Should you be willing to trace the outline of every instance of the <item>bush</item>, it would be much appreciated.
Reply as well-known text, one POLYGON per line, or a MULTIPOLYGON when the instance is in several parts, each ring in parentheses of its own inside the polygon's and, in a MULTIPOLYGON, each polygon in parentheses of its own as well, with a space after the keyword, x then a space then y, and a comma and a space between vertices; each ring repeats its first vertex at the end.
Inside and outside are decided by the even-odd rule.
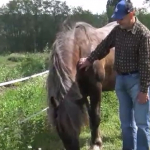
MULTIPOLYGON (((1 97, 0 106, 1 112, 0 114, 1 126, 0 130, 3 130, 0 135, 0 150, 29 150, 28 146, 30 146, 35 150, 42 147, 42 150, 58 150, 62 148, 62 143, 55 130, 51 129, 47 122, 46 111, 40 114, 21 124, 18 124, 18 121, 21 121, 40 111, 44 108, 48 106, 46 104, 45 81, 45 77, 40 77, 26 82, 27 83, 21 85, 15 89, 9 89, 5 91, 1 97), (8 130, 4 130, 4 128, 8 128, 8 130)), ((115 145, 120 137, 116 137, 120 134, 119 129, 118 116, 116 120, 116 112, 118 108, 116 98, 114 92, 103 92, 102 110, 102 114, 101 114, 103 122, 100 126, 101 126, 100 130, 102 131, 105 136, 103 139, 106 144, 111 143, 115 145), (104 138, 108 138, 109 141, 106 142, 104 138), (114 141, 116 143, 113 143, 113 139, 114 141)), ((86 130, 82 130, 82 139, 79 141, 85 145, 84 138, 86 142, 90 135, 89 127, 84 129, 86 130)), ((109 148, 112 149, 114 148, 109 148)), ((118 149, 120 148, 115 148, 118 149)))
POLYGON ((21 74, 19 66, 15 67, 9 67, 5 65, 1 65, 3 66, 0 66, 0 71, 1 69, 0 74, 0 82, 4 82, 8 81, 22 77, 22 72, 21 74))
MULTIPOLYGON (((42 77, 38 77, 40 78, 32 79, 24 84, 23 83, 18 87, 16 89, 12 89, 10 88, 5 90, 1 96, 0 107, 1 111, 0 118, 1 122, 0 133, 0 149, 3 150, 27 150, 28 146, 33 145, 37 146, 40 142, 42 139, 43 134, 49 133, 48 130, 46 121, 45 112, 41 113, 42 114, 35 117, 34 117, 28 121, 19 124, 20 121, 22 121, 28 117, 40 111, 44 108, 46 107, 45 86, 43 80, 46 79, 42 77)), ((43 143, 46 139, 46 136, 43 141, 43 143)))
POLYGON ((40 58, 36 59, 38 58, 28 57, 30 58, 27 58, 20 63, 22 64, 19 64, 20 71, 22 72, 23 76, 28 76, 32 74, 38 73, 46 70, 47 69, 45 65, 45 59, 40 58))
POLYGON ((23 55, 14 53, 10 55, 7 60, 14 62, 20 62, 24 60, 26 58, 25 55, 21 54, 23 55))
POLYGON ((23 55, 15 54, 11 54, 9 58, 8 59, 12 61, 16 61, 17 62, 7 65, 6 63, 0 66, 0 71, 1 69, 0 76, 0 82, 10 81, 11 80, 15 79, 32 75, 38 73, 42 72, 48 69, 49 63, 48 61, 49 59, 46 54, 41 54, 37 53, 35 54, 29 54, 23 55), (18 62, 19 61, 21 62, 18 62))

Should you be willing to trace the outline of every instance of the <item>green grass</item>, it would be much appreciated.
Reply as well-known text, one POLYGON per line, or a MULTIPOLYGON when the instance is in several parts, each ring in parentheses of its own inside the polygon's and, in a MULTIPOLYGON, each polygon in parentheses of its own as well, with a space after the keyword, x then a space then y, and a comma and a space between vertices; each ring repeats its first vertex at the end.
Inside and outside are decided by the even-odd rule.
MULTIPOLYGON (((0 115, 0 119, 1 125, 0 130, 3 130, 5 128, 9 128, 8 130, 4 130, 0 135, 0 149, 4 149, 11 150, 13 149, 18 150, 27 150, 28 146, 32 146, 34 149, 38 148, 42 148, 42 150, 59 150, 63 148, 60 140, 55 131, 48 124, 47 120, 46 111, 37 116, 32 118, 28 121, 21 124, 18 123, 18 121, 21 121, 46 107, 46 99, 45 90, 44 77, 38 77, 40 78, 33 79, 25 83, 20 84, 19 86, 14 89, 12 88, 6 89, 1 96, 0 104, 0 108, 1 112, 0 115)), ((101 115, 102 121, 100 127, 101 134, 103 139, 104 150, 117 150, 121 149, 120 133, 120 129, 117 110, 118 106, 116 97, 113 91, 108 93, 103 93, 102 110, 101 115)), ((89 127, 84 127, 80 136, 80 144, 82 148, 81 150, 86 150, 89 145, 90 137, 90 132, 89 127)))
POLYGON ((16 53, 6 54, 0 55, 0 66, 4 65, 9 66, 14 66, 27 58, 38 58, 36 59, 43 58, 47 58, 49 54, 48 52, 43 52, 45 53, 16 53))
MULTIPOLYGON (((47 107, 46 103, 45 82, 45 77, 37 77, 28 81, 17 84, 9 88, 4 87, 0 88, 0 120, 1 124, 0 129, 0 150, 29 150, 28 146, 32 146, 33 150, 37 150, 37 148, 42 148, 42 150, 61 150, 63 147, 62 143, 54 129, 48 125, 46 111, 34 117, 27 121, 20 124, 19 122, 36 113, 47 107)), ((100 128, 101 134, 103 141, 104 150, 121 150, 121 142, 120 127, 118 113, 118 102, 116 98, 115 92, 104 92, 102 95, 101 120, 100 128)), ((10 56, 0 57, 0 61, 4 63, 1 66, 0 81, 4 81, 17 78, 28 75, 38 72, 44 71, 46 68, 45 61, 48 55, 44 54, 36 54, 36 56, 33 54, 26 54, 25 59, 17 62, 12 62, 14 67, 10 67, 8 57, 10 56), (3 66, 5 61, 5 67, 3 66)), ((83 127, 80 137, 80 142, 81 150, 87 150, 89 145, 90 139, 90 132, 89 127, 83 127)))
POLYGON ((48 69, 48 62, 49 54, 45 52, 46 53, 40 53, 32 54, 28 53, 24 54, 19 54, 15 53, 8 55, 0 56, 0 82, 4 82, 19 78, 24 77, 38 73, 39 73, 48 69))

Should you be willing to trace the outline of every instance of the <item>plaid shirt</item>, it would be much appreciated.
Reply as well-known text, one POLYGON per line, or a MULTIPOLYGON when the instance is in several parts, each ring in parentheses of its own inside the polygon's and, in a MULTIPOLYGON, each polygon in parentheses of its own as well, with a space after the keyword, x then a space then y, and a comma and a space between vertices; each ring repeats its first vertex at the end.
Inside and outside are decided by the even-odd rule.
POLYGON ((148 87, 150 84, 150 32, 136 17, 136 22, 133 27, 132 30, 128 31, 125 29, 121 29, 118 24, 110 33, 96 48, 87 59, 88 59, 92 64, 95 60, 104 58, 109 52, 111 47, 115 47, 115 62, 114 66, 116 71, 124 73, 124 72, 139 71, 140 75, 141 92, 145 92, 144 93, 148 91, 148 87))

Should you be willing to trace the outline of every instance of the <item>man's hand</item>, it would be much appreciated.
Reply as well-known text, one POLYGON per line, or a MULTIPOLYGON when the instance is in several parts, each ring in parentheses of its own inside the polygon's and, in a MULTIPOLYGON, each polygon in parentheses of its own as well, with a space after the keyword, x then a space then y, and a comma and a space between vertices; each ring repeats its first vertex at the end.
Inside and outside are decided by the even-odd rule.
POLYGON ((148 94, 148 93, 139 92, 138 96, 137 97, 138 102, 142 104, 146 103, 149 99, 148 94))
POLYGON ((81 58, 79 61, 79 69, 81 69, 85 68, 85 71, 87 71, 87 70, 92 64, 86 59, 88 58, 81 58))

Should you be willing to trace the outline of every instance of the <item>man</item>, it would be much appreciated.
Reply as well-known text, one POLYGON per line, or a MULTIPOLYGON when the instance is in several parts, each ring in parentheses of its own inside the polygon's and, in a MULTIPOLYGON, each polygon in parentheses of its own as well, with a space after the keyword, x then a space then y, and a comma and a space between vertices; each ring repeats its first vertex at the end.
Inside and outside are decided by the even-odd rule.
POLYGON ((91 54, 88 58, 81 58, 80 63, 80 69, 85 68, 87 69, 95 60, 104 58, 109 52, 110 48, 115 47, 115 69, 117 73, 116 78, 116 82, 115 89, 119 102, 119 112, 121 124, 123 143, 123 150, 149 150, 150 144, 150 132, 149 128, 150 122, 150 104, 149 99, 150 93, 149 89, 150 81, 150 31, 135 17, 132 3, 129 1, 122 0, 117 4, 113 16, 112 14, 112 18, 116 20, 118 24, 110 33, 97 47, 91 54))

